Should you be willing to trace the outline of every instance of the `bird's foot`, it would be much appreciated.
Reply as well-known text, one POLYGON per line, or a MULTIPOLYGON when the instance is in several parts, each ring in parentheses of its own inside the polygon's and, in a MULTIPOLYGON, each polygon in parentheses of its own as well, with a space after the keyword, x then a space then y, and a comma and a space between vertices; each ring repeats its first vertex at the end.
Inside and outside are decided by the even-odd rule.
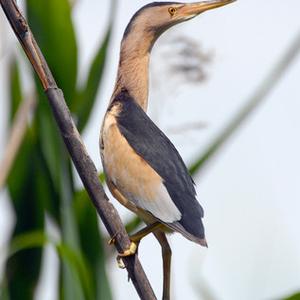
POLYGON ((124 251, 123 253, 119 254, 119 257, 125 257, 133 255, 137 252, 138 247, 138 243, 134 241, 131 241, 129 248, 124 251))
POLYGON ((131 241, 129 248, 124 251, 124 252, 119 254, 117 257, 117 261, 119 268, 124 269, 125 267, 125 265, 122 259, 124 257, 126 257, 134 255, 137 253, 138 247, 139 242, 131 241))
MULTIPOLYGON (((130 242, 131 242, 129 246, 123 253, 119 253, 117 257, 117 261, 119 268, 124 269, 125 267, 125 265, 122 259, 124 257, 126 257, 134 255, 137 253, 139 242, 140 244, 140 236, 138 235, 134 235, 130 237, 130 242)), ((108 242, 109 245, 115 244, 117 235, 118 235, 118 232, 114 234, 108 242)))

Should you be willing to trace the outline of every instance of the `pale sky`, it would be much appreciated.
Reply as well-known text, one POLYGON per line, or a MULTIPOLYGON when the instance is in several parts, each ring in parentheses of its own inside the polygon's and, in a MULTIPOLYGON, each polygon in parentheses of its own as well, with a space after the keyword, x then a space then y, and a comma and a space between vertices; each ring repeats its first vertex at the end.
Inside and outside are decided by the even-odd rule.
MULTIPOLYGON (((204 220, 209 248, 204 249, 186 240, 178 234, 170 236, 173 253, 172 287, 174 299, 210 299, 199 291, 208 289, 214 300, 258 300, 279 298, 300 289, 300 217, 300 144, 299 140, 300 120, 299 116, 300 106, 300 59, 299 57, 261 107, 235 135, 203 174, 196 178, 198 197, 206 212, 204 220)), ((163 130, 190 122, 205 122, 206 128, 181 135, 169 135, 187 163, 198 155, 230 118, 250 97, 300 30, 300 3, 296 0, 265 0, 240 0, 233 4, 205 14, 186 23, 173 28, 160 39, 154 49, 152 64, 152 83, 150 93, 150 115, 163 130), (167 76, 156 71, 157 64, 163 64, 160 50, 175 36, 188 36, 199 43, 205 50, 214 52, 214 61, 208 68, 209 80, 204 84, 189 85, 185 83, 175 85, 167 76)), ((118 60, 119 45, 123 30, 134 12, 149 1, 133 0, 120 0, 106 74, 91 121, 84 135, 88 150, 99 169, 101 165, 98 149, 98 139, 100 124, 113 87, 118 60)), ((74 13, 74 20, 80 44, 80 69, 82 74, 104 33, 109 1, 78 0, 74 13)), ((158 297, 162 288, 160 250, 155 238, 149 237, 142 241, 139 252, 144 267, 158 297)), ((115 300, 137 299, 135 291, 127 280, 126 272, 117 268, 114 260, 110 265, 115 300)), ((0 99, 2 108, 0 112, 0 149, 4 148, 5 120, 5 69, 7 53, 2 55, 3 49, 0 43, 0 99)), ((7 223, 7 210, 1 207, 7 203, 0 194, 0 229, 7 223)), ((114 201, 123 218, 128 218, 128 212, 114 201)), ((3 29, 0 13, 0 35, 3 29)), ((172 56, 172 48, 168 53, 172 56)))

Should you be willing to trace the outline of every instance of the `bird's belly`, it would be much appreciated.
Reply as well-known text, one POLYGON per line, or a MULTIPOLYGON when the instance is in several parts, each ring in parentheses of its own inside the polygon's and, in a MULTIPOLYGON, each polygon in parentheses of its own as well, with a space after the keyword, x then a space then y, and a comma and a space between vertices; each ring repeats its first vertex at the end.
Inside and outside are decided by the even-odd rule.
POLYGON ((129 209, 133 210, 131 205, 134 205, 139 210, 144 210, 151 213, 154 217, 167 223, 176 221, 180 219, 181 215, 171 199, 163 183, 162 179, 156 172, 143 158, 138 155, 119 131, 117 124, 113 124, 103 130, 102 137, 102 144, 101 155, 104 168, 107 177, 117 189, 130 203, 124 204, 117 196, 116 198, 129 209))
POLYGON ((102 159, 106 175, 123 195, 128 199, 140 207, 143 207, 143 201, 153 201, 157 198, 156 191, 158 187, 163 183, 159 175, 139 156, 135 152, 130 146, 126 140, 121 134, 116 126, 111 126, 109 132, 103 140, 102 159))

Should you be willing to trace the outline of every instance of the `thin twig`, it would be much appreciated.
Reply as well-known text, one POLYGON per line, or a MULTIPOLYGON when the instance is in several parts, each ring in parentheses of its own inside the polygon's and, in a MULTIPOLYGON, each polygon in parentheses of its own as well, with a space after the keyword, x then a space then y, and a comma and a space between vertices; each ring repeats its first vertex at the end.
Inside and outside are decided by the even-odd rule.
MULTIPOLYGON (((65 102, 62 91, 58 88, 50 70, 41 52, 25 19, 22 15, 14 0, 0 0, 3 10, 32 65, 39 77, 50 104, 61 134, 67 147, 73 162, 90 197, 110 236, 114 238, 116 247, 118 252, 122 252, 129 247, 130 241, 119 216, 116 210, 110 202, 99 181, 95 166, 88 154, 77 129, 74 124, 69 110, 65 102)), ((128 274, 134 285, 141 299, 156 299, 153 291, 138 259, 137 254, 129 257, 124 258, 124 263, 127 269, 128 274)))
POLYGON ((23 140, 27 129, 28 118, 35 108, 36 102, 36 97, 33 95, 27 98, 27 100, 23 100, 19 107, 17 112, 9 135, 9 139, 1 162, 0 163, 0 191, 5 185, 7 178, 10 173, 10 171, 23 140))

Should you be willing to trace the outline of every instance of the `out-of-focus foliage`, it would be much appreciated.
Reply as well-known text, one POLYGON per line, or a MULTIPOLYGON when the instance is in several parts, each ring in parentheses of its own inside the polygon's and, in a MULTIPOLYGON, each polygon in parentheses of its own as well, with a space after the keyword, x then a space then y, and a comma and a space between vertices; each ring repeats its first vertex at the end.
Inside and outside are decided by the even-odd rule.
POLYGON ((13 60, 11 63, 10 77, 9 82, 10 82, 11 100, 11 115, 10 113, 11 121, 12 121, 15 116, 15 114, 17 110, 22 99, 22 97, 20 85, 20 79, 18 67, 16 60, 13 60))
POLYGON ((112 31, 108 30, 103 43, 96 54, 91 66, 90 72, 85 84, 84 87, 79 90, 76 96, 76 100, 71 107, 77 117, 77 126, 80 131, 82 131, 89 118, 89 116, 94 104, 94 100, 96 96, 99 84, 103 73, 104 63, 106 56, 107 49, 110 38, 111 32, 112 31))
POLYGON ((298 293, 294 295, 287 298, 284 299, 286 300, 300 300, 300 293, 298 293))
POLYGON ((77 68, 77 48, 74 30, 71 18, 71 10, 69 1, 65 0, 53 0, 49 1, 31 0, 27 0, 27 7, 28 19, 31 27, 41 49, 49 65, 59 86, 64 88, 64 93, 66 100, 69 105, 74 101, 74 96, 76 92, 77 68))
MULTIPOLYGON (((111 299, 111 292, 106 272, 104 249, 96 212, 85 193, 77 193, 74 186, 73 173, 70 160, 58 131, 46 98, 40 86, 39 81, 35 78, 36 85, 35 89, 38 99, 38 105, 28 128, 26 135, 8 179, 8 188, 16 215, 16 222, 10 246, 10 252, 6 265, 5 277, 1 289, 7 299, 33 299, 41 271, 41 261, 44 245, 52 245, 56 250, 61 262, 60 273, 60 295, 62 299, 111 299), (55 223, 59 231, 60 239, 49 237, 45 227, 47 215, 55 223)), ((91 63, 86 80, 78 85, 77 64, 77 42, 71 16, 71 7, 68 0, 26 0, 28 22, 58 84, 63 91, 74 118, 82 131, 86 125, 95 102, 96 96, 101 80, 111 33, 113 12, 107 28, 107 32, 91 63)), ((11 61, 10 83, 11 123, 23 97, 19 71, 19 61, 15 58, 11 61)))

